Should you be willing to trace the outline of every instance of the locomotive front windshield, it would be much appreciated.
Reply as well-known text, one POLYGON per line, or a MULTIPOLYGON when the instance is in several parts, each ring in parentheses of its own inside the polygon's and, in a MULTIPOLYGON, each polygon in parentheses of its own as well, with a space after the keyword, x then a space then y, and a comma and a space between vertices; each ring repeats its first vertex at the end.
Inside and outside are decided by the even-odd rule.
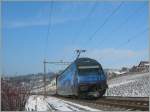
POLYGON ((99 73, 101 70, 100 66, 96 65, 97 66, 79 66, 78 69, 79 74, 84 74, 95 73, 99 73))

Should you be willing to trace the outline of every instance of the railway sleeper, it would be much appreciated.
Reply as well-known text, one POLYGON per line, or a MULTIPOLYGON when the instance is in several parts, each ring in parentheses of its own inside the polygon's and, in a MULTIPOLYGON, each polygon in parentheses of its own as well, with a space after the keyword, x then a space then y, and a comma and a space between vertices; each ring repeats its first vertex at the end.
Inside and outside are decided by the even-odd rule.
POLYGON ((149 110, 149 106, 147 104, 146 106, 144 105, 128 104, 124 103, 126 102, 122 103, 118 103, 112 102, 111 103, 106 101, 98 101, 100 102, 96 102, 102 105, 109 105, 117 107, 131 108, 133 109, 140 110, 148 111, 149 110))

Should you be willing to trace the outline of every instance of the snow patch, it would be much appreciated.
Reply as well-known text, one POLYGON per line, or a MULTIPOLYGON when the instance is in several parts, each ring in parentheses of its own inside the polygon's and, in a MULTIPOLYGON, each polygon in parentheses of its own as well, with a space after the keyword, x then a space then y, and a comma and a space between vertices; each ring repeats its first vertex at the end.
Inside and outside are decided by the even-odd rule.
POLYGON ((122 82, 114 84, 109 85, 109 89, 110 88, 117 86, 123 85, 131 82, 134 82, 136 80, 129 80, 131 81, 122 82))
POLYGON ((44 97, 44 96, 43 96, 34 95, 30 96, 25 106, 26 110, 29 111, 99 111, 101 110, 91 108, 87 106, 85 106, 78 104, 68 101, 63 100, 50 96, 49 96, 45 98, 44 97))
POLYGON ((109 87, 107 91, 106 92, 105 96, 122 96, 137 97, 149 97, 150 93, 150 90, 147 88, 150 88, 150 84, 149 80, 150 76, 149 73, 144 73, 142 74, 136 74, 124 76, 113 79, 108 81, 108 85, 109 87))
POLYGON ((36 111, 34 110, 43 111, 48 111, 49 110, 46 102, 45 101, 43 96, 39 96, 34 95, 30 96, 25 106, 25 109, 28 111, 36 111))

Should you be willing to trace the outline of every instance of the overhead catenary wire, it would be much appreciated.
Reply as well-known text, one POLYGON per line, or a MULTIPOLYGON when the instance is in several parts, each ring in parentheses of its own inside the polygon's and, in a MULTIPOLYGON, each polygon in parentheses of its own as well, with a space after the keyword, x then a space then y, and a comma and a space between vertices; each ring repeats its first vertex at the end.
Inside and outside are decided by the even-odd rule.
MULTIPOLYGON (((135 10, 134 11, 134 12, 127 17, 117 28, 113 30, 113 32, 118 30, 119 28, 120 30, 120 26, 121 27, 127 23, 133 15, 141 11, 142 11, 142 10, 145 6, 145 4, 143 5, 140 7, 139 7, 135 10)), ((119 49, 122 45, 123 46, 129 43, 133 40, 141 36, 141 34, 145 33, 148 29, 148 28, 145 29, 141 31, 141 32, 134 36, 130 38, 126 41, 120 45, 118 46, 120 46, 119 49)), ((106 39, 106 38, 105 37, 105 39, 106 39)), ((103 42, 103 41, 102 40, 102 42, 103 42)))
POLYGON ((124 1, 122 1, 113 11, 109 14, 103 22, 104 23, 100 24, 98 28, 93 32, 91 36, 90 35, 88 39, 87 40, 87 41, 85 41, 84 45, 83 43, 84 47, 85 49, 85 46, 89 44, 86 44, 90 42, 88 41, 93 41, 92 40, 97 33, 98 32, 103 28, 105 24, 109 21, 114 14, 121 8, 124 3, 124 1))
POLYGON ((101 25, 100 23, 100 25, 88 39, 91 40, 93 39, 97 32, 103 28, 104 26, 110 19, 121 7, 124 3, 123 0, 111 13, 104 21, 101 25))
MULTIPOLYGON (((147 28, 143 31, 142 31, 133 37, 129 38, 128 40, 121 44, 121 46, 125 44, 123 43, 127 44, 131 41, 139 37, 141 37, 139 36, 148 30, 148 28, 147 28), (138 34, 139 34, 139 35, 138 36, 138 34)), ((134 14, 130 15, 126 18, 128 19, 124 19, 126 20, 121 24, 118 26, 123 26, 121 25, 124 24, 129 21, 129 20, 134 14)), ((134 13, 140 12, 145 6, 145 4, 135 10, 134 13)), ((93 37, 92 35, 90 39, 89 37, 89 40, 92 39, 99 30, 97 30, 93 33, 93 37)), ((120 2, 120 4, 116 9, 116 10, 112 12, 116 12, 119 8, 120 10, 120 8, 123 3, 121 4, 120 2)), ((108 21, 110 19, 106 19, 103 24, 101 25, 105 25, 106 24, 106 20, 108 21)), ((101 27, 98 28, 101 29, 101 27)), ((111 16, 107 16, 110 17, 111 17, 111 16)), ((110 14, 112 15, 112 13, 110 14)), ((119 28, 120 27, 118 27, 118 28, 119 28)), ((115 28, 115 30, 116 30, 116 29, 115 28)))
POLYGON ((138 38, 144 33, 149 30, 149 27, 148 27, 144 29, 133 36, 129 38, 124 42, 120 44, 116 47, 117 49, 123 46, 128 44, 129 43, 133 40, 138 38))
MULTIPOLYGON (((149 27, 148 27, 144 29, 133 36, 132 36, 125 41, 120 44, 117 46, 116 46, 115 50, 116 48, 116 50, 121 48, 122 47, 128 44, 132 41, 140 37, 141 37, 141 35, 147 31, 149 31, 149 27)), ((103 56, 100 57, 101 59, 105 57, 103 56)))
MULTIPOLYGON (((140 7, 139 7, 133 11, 133 13, 127 16, 127 18, 115 28, 111 31, 113 33, 119 30, 125 25, 126 25, 127 22, 131 19, 133 15, 139 13, 141 10, 142 12, 142 9, 147 5, 144 4, 140 7)), ((107 35, 107 37, 103 38, 98 45, 100 46, 107 40, 108 40, 109 35, 108 37, 107 35)), ((109 34, 110 35, 110 33, 106 33, 109 34)))
POLYGON ((87 21, 92 15, 96 8, 98 4, 96 1, 91 7, 91 9, 87 15, 85 17, 83 22, 82 27, 77 34, 79 35, 75 38, 77 39, 73 39, 72 42, 73 43, 75 43, 80 36, 84 30, 85 27, 87 23, 87 21))

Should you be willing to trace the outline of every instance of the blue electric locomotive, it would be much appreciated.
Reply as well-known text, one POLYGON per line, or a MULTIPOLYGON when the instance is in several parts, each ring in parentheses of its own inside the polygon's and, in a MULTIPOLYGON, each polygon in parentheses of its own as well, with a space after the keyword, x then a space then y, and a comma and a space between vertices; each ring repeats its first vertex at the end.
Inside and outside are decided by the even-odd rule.
POLYGON ((69 96, 77 96, 81 97, 86 96, 100 97, 104 95, 107 88, 108 88, 107 84, 106 77, 102 68, 100 64, 95 60, 88 58, 78 58, 59 75, 56 80, 57 89, 57 93, 58 95, 69 96))

